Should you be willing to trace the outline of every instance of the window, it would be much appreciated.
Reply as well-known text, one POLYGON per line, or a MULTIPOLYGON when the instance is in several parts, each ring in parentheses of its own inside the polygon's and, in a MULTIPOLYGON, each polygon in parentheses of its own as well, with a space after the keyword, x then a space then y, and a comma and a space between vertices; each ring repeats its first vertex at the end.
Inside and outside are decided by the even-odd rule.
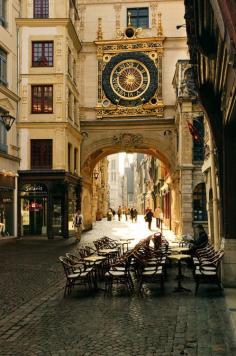
POLYGON ((78 150, 76 147, 74 150, 74 172, 77 173, 77 164, 78 154, 78 150))
POLYGON ((199 117, 193 120, 193 126, 195 131, 198 132, 199 137, 199 141, 193 140, 193 161, 203 161, 204 159, 204 124, 203 117, 199 117))
POLYGON ((68 170, 70 173, 71 169, 71 144, 68 144, 68 170))
POLYGON ((7 54, 1 47, 0 49, 0 84, 8 85, 7 84, 7 54))
POLYGON ((47 0, 34 0, 34 18, 48 18, 49 16, 49 1, 47 0))
POLYGON ((53 42, 51 41, 49 42, 32 42, 32 66, 35 67, 48 67, 53 66, 53 42))
POLYGON ((32 139, 31 142, 31 169, 52 169, 52 140, 50 139, 42 139, 40 140, 36 139, 32 139))
POLYGON ((69 89, 68 96, 68 118, 72 120, 73 118, 72 104, 73 102, 73 95, 71 91, 69 89))
POLYGON ((78 102, 74 97, 74 123, 77 124, 78 124, 78 116, 77 118, 78 114, 78 102))
POLYGON ((72 56, 71 51, 68 47, 68 72, 71 77, 72 75, 72 56))
POLYGON ((76 62, 74 59, 73 64, 73 80, 76 85, 76 79, 77 71, 76 66, 76 62))
POLYGON ((131 24, 133 27, 137 27, 148 28, 149 26, 149 19, 148 8, 146 7, 142 7, 144 8, 128 8, 127 11, 127 26, 129 23, 129 12, 131 15, 131 24))
POLYGON ((1 26, 5 27, 7 26, 6 17, 6 0, 0 0, 0 24, 1 26))
POLYGON ((48 85, 46 86, 32 86, 32 113, 52 113, 53 111, 53 87, 52 85, 48 85))
POLYGON ((193 213, 194 215, 193 220, 196 221, 205 221, 207 220, 206 201, 206 195, 205 184, 203 183, 199 183, 195 188, 193 194, 193 213))
MULTIPOLYGON (((4 124, 1 120, 0 122, 0 151, 7 153, 7 132, 4 124)), ((0 107, 0 115, 2 114, 6 114, 7 112, 5 110, 0 107)))

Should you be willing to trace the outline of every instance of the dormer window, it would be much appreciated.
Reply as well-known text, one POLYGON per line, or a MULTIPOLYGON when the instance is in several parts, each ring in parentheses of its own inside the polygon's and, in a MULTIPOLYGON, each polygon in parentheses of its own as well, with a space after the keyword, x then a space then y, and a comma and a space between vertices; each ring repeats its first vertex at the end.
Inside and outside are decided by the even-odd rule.
POLYGON ((144 7, 140 8, 128 8, 127 11, 127 26, 129 26, 130 25, 129 22, 131 22, 131 27, 132 26, 136 28, 140 27, 143 28, 149 28, 149 11, 148 7, 144 7))

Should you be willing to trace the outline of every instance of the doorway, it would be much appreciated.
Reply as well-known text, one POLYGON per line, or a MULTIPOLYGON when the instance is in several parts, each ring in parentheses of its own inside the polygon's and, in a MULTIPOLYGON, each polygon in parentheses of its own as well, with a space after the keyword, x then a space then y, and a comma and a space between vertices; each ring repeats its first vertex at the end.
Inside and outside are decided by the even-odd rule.
POLYGON ((47 197, 35 197, 31 197, 23 198, 21 200, 21 210, 23 235, 47 235, 47 197))

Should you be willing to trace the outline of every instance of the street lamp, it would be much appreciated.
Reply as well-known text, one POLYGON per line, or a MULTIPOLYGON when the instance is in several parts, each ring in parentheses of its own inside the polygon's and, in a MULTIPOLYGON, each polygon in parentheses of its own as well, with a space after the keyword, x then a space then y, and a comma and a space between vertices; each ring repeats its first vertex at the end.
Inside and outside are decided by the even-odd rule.
POLYGON ((7 131, 9 131, 10 130, 12 125, 15 120, 15 118, 8 113, 3 113, 5 114, 0 114, 0 118, 4 125, 7 131))

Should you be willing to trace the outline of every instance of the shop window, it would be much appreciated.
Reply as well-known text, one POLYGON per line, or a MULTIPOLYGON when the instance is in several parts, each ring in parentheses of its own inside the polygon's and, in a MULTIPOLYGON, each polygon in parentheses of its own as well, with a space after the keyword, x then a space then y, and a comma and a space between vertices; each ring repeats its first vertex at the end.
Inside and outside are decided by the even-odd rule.
POLYGON ((0 49, 0 84, 7 85, 7 52, 5 52, 1 47, 0 49))
POLYGON ((46 42, 48 41, 39 42, 34 41, 33 43, 32 41, 32 66, 35 67, 49 67, 53 66, 53 41, 46 42))
POLYGON ((207 220, 206 201, 206 195, 205 184, 203 183, 199 183, 195 188, 193 192, 193 213, 194 215, 193 220, 196 221, 205 221, 207 220))
POLYGON ((12 190, 5 188, 0 188, 0 237, 5 236, 13 235, 13 228, 14 224, 13 219, 13 190, 12 190))
POLYGON ((46 85, 44 86, 32 86, 32 113, 52 113, 53 111, 53 86, 51 85, 46 85))
POLYGON ((31 169, 52 169, 52 143, 53 141, 49 139, 43 140, 44 139, 40 140, 35 139, 31 140, 31 169))
POLYGON ((202 117, 201 117, 194 119, 193 122, 194 131, 198 133, 199 140, 193 140, 193 161, 203 161, 204 159, 204 122, 202 117))
MULTIPOLYGON (((0 123, 0 151, 6 153, 7 153, 7 132, 5 126, 1 120, 0 123)), ((6 114, 6 111, 0 107, 0 115, 2 114, 6 114)))
POLYGON ((147 28, 149 27, 149 12, 148 7, 144 7, 140 8, 128 8, 127 11, 127 26, 129 23, 129 13, 131 14, 131 18, 130 16, 132 26, 138 28, 138 27, 147 28))
POLYGON ((49 16, 49 0, 34 0, 34 10, 33 14, 34 18, 48 18, 49 16))
POLYGON ((0 0, 0 25, 4 27, 7 27, 6 14, 6 0, 0 0))

